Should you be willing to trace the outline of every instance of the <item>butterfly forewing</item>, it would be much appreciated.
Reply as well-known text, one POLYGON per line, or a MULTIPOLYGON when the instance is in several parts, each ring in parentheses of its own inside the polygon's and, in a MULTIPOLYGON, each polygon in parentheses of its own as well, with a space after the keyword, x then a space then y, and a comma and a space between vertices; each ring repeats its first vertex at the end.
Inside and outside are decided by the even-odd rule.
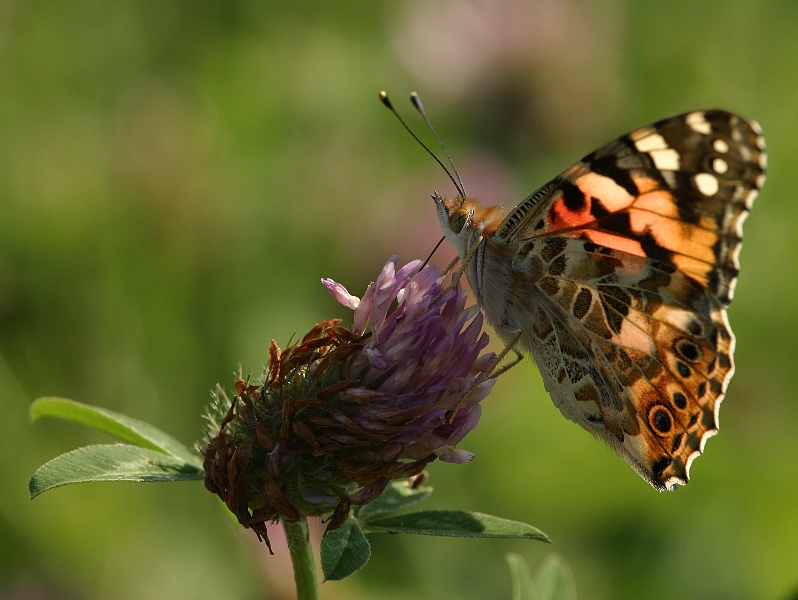
POLYGON ((636 130, 599 149, 538 190, 509 213, 486 212, 471 198, 439 202, 439 212, 444 231, 464 258, 479 238, 475 261, 463 266, 488 320, 509 340, 520 332, 519 345, 531 351, 553 399, 564 415, 607 442, 656 489, 671 489, 688 481, 690 462, 702 451, 706 439, 717 432, 719 406, 733 372, 734 339, 725 312, 732 297, 739 267, 742 224, 765 177, 765 143, 757 125, 722 110, 688 112, 636 130), (450 226, 453 214, 466 214, 464 229, 455 231, 450 226))

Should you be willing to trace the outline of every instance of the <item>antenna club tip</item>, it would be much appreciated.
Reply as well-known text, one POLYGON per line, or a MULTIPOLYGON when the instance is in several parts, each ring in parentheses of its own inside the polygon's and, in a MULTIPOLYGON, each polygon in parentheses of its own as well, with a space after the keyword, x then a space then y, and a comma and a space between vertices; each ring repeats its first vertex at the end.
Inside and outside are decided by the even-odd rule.
POLYGON ((393 109, 392 103, 390 101, 388 97, 387 92, 383 91, 380 91, 379 94, 380 101, 387 107, 390 109, 393 109))

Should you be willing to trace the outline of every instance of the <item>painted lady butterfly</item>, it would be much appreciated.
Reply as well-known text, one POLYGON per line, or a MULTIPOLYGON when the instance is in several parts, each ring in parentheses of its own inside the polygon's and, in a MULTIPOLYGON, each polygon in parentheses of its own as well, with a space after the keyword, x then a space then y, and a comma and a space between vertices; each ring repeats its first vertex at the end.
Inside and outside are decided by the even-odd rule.
POLYGON ((508 342, 530 351, 542 374, 546 389, 562 414, 606 442, 654 488, 668 490, 687 483, 692 460, 702 452, 707 439, 717 433, 719 407, 733 373, 734 338, 726 314, 738 275, 743 223, 765 178, 765 144, 758 125, 726 111, 708 110, 682 114, 635 130, 588 155, 510 210, 480 206, 475 199, 459 197, 449 200, 434 195, 443 232, 459 252, 468 280, 488 320, 508 342))

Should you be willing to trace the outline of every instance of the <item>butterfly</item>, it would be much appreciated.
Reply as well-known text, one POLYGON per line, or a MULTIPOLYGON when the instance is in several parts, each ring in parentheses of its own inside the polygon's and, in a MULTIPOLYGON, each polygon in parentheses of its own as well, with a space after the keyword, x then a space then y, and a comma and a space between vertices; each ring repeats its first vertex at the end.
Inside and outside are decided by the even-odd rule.
POLYGON ((756 123, 724 110, 696 110, 641 127, 592 152, 510 210, 482 205, 463 194, 449 200, 433 195, 444 234, 457 250, 464 271, 486 319, 515 350, 530 352, 542 375, 545 387, 562 414, 608 444, 657 490, 671 490, 688 482, 691 463, 703 451, 706 440, 718 432, 718 410, 734 371, 733 354, 735 341, 727 316, 739 271, 742 225, 765 178, 766 154, 762 131, 756 123))

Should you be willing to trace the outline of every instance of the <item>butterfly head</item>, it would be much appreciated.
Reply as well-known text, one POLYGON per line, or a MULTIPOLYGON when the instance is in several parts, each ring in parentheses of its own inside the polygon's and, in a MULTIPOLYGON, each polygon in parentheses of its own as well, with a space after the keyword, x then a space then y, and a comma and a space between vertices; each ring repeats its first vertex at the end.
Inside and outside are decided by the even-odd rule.
POLYGON ((450 199, 444 198, 435 192, 433 196, 442 230, 447 240, 455 247, 462 259, 480 236, 487 237, 493 237, 506 215, 506 210, 498 206, 483 206, 474 198, 459 196, 450 199))
POLYGON ((466 254, 474 233, 473 229, 474 201, 460 196, 450 199, 443 198, 437 192, 433 196, 442 230, 447 240, 454 246, 461 258, 466 254))

